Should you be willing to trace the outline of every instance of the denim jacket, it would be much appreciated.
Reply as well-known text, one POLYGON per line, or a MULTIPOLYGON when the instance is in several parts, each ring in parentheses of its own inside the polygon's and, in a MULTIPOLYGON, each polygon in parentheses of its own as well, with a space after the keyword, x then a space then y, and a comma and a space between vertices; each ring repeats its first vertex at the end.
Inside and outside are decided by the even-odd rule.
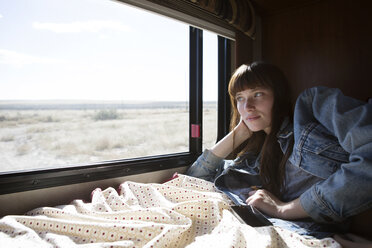
MULTIPOLYGON (((327 223, 344 221, 349 217, 364 211, 372 207, 372 104, 368 104, 343 95, 340 90, 323 87, 314 87, 303 92, 296 101, 293 123, 283 123, 281 130, 277 135, 282 151, 285 152, 288 146, 290 138, 294 135, 294 141, 293 150, 289 160, 292 164, 313 175, 324 179, 326 179, 312 186, 300 196, 300 201, 303 208, 315 221, 327 223)), ((229 195, 236 204, 245 204, 241 199, 246 199, 251 185, 260 185, 259 175, 259 158, 248 153, 233 161, 219 158, 207 149, 187 171, 189 175, 199 177, 214 182, 217 188, 229 195)))

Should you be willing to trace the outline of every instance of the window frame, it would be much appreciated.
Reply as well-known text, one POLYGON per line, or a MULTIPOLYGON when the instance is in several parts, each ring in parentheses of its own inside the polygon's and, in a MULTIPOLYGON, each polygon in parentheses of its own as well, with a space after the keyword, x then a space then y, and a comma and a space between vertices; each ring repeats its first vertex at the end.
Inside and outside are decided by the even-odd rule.
MULTIPOLYGON (((94 181, 138 174, 162 170, 171 169, 188 166, 193 163, 198 156, 202 153, 202 121, 203 105, 202 92, 203 88, 202 81, 203 42, 202 37, 203 30, 190 26, 189 47, 190 45, 189 68, 190 77, 189 86, 189 152, 169 154, 154 156, 115 160, 84 165, 58 167, 54 168, 4 172, 0 172, 0 195, 26 191, 94 181), (199 137, 192 137, 192 125, 199 125, 199 137)), ((229 100, 227 94, 227 86, 231 71, 231 40, 218 35, 218 107, 217 140, 221 139, 228 131, 228 126, 230 114, 229 105, 229 100)))

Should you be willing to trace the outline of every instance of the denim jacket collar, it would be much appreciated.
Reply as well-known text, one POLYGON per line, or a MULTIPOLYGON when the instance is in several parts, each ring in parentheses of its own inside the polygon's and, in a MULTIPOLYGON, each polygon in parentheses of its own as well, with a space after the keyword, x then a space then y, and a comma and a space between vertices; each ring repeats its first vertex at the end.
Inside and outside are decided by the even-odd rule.
POLYGON ((279 131, 276 136, 278 137, 276 138, 286 139, 292 135, 293 133, 293 125, 289 118, 290 117, 286 117, 282 123, 279 131))

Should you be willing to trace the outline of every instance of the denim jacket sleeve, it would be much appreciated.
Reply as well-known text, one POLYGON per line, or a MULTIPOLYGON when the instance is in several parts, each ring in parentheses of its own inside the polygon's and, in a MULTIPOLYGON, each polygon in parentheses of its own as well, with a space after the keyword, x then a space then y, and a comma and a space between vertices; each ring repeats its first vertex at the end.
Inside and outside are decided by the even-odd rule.
POLYGON ((340 90, 323 87, 315 87, 305 91, 299 97, 296 103, 294 118, 294 128, 295 136, 294 153, 299 153, 299 148, 304 141, 301 139, 308 123, 317 123, 321 125, 331 134, 336 137, 339 144, 349 155, 348 161, 342 162, 340 167, 328 176, 326 180, 311 187, 300 196, 300 202, 305 211, 314 219, 321 222, 342 221, 351 216, 359 213, 372 207, 372 104, 368 104, 343 95, 340 90))
POLYGON ((188 169, 186 173, 187 175, 196 177, 209 181, 213 182, 216 176, 222 172, 224 168, 225 162, 225 160, 215 155, 210 151, 207 148, 198 158, 188 169))

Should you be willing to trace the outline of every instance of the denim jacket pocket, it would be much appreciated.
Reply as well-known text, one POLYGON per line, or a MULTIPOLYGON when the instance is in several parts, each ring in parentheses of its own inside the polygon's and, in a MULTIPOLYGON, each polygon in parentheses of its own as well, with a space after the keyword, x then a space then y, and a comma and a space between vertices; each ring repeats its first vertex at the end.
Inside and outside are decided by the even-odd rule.
POLYGON ((342 148, 337 138, 330 133, 325 127, 318 123, 311 123, 306 126, 302 132, 300 140, 295 148, 299 151, 301 157, 299 166, 312 174, 321 178, 325 179, 338 170, 341 166, 341 164, 349 162, 349 153, 342 148))

